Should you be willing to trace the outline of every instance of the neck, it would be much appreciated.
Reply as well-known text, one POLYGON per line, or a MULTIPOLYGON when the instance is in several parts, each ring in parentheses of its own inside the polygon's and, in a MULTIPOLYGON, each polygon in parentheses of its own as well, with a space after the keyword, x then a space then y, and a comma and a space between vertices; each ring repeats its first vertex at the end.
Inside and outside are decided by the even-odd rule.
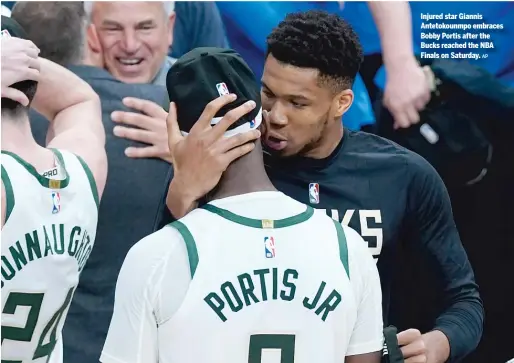
POLYGON ((309 158, 316 159, 324 159, 329 157, 334 151, 341 141, 343 137, 344 129, 340 119, 338 120, 334 120, 330 126, 325 128, 318 141, 316 145, 311 149, 302 155, 309 158))
POLYGON ((344 129, 340 119, 333 121, 331 126, 325 128, 317 145, 313 148, 304 154, 304 156, 315 159, 324 159, 330 156, 340 143, 344 133, 344 129))
POLYGON ((212 200, 224 198, 232 196, 261 191, 276 191, 276 190, 265 171, 260 141, 257 141, 254 150, 248 154, 231 163, 225 172, 224 172, 220 181, 214 192, 207 196, 207 200, 212 200))
POLYGON ((38 144, 35 141, 31 131, 28 115, 26 113, 14 115, 7 113, 2 113, 1 130, 1 149, 3 150, 12 152, 21 156, 21 157, 31 155, 36 148, 40 148, 38 144))

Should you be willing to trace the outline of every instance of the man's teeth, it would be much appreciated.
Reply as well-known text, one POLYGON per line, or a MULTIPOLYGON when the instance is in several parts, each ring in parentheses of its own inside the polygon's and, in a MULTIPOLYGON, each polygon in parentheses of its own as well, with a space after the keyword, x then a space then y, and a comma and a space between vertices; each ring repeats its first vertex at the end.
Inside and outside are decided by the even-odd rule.
POLYGON ((124 59, 120 58, 119 60, 122 64, 127 65, 135 65, 141 62, 141 59, 124 59))

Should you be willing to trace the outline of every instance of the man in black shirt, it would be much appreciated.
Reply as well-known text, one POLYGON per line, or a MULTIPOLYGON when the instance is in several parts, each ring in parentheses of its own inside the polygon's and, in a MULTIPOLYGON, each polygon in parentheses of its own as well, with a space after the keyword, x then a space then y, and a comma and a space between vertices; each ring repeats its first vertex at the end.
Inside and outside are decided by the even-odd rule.
MULTIPOLYGON (((289 14, 267 38, 268 52, 262 80, 262 102, 267 126, 264 133, 265 159, 269 176, 279 190, 303 203, 326 210, 330 216, 358 231, 367 242, 371 253, 377 260, 382 282, 385 322, 396 323, 388 319, 393 275, 398 273, 400 247, 411 250, 418 254, 441 285, 439 292, 445 305, 429 332, 416 339, 409 338, 409 331, 400 333, 398 337, 406 363, 412 361, 424 349, 429 363, 452 362, 459 360, 476 348, 482 334, 483 308, 471 268, 454 223, 449 199, 443 183, 433 168, 421 157, 385 139, 365 133, 347 131, 341 123, 341 118, 354 101, 351 87, 362 61, 362 50, 354 31, 338 16, 318 11, 289 14)), ((196 205, 198 199, 218 182, 226 158, 212 139, 207 143, 190 134, 186 139, 170 140, 170 149, 173 155, 175 172, 168 194, 168 206, 175 217, 181 217, 196 205)), ((416 304, 433 304, 437 297, 432 296, 433 301, 417 301, 416 304)), ((216 127, 204 132, 221 133, 216 127)))

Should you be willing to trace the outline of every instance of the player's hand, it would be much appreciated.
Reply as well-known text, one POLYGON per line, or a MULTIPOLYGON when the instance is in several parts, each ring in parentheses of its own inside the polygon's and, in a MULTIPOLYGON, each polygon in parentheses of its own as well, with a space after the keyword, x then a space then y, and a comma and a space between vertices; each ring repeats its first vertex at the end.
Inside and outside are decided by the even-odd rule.
POLYGON ((406 61, 390 66, 387 70, 387 81, 385 89, 383 102, 385 107, 387 108, 394 118, 394 129, 407 128, 414 124, 418 123, 420 120, 419 112, 424 109, 430 98, 430 85, 423 70, 417 63, 414 57, 406 61))
POLYGON ((171 103, 167 119, 168 137, 168 145, 171 152, 171 158, 174 170, 174 176, 169 190, 167 204, 172 214, 177 218, 183 217, 189 210, 173 210, 176 205, 175 199, 178 193, 181 200, 180 205, 190 205, 205 195, 217 185, 223 173, 232 161, 252 151, 255 146, 254 141, 260 137, 260 131, 253 130, 227 138, 223 136, 229 126, 254 109, 256 105, 254 101, 249 101, 227 113, 217 125, 211 127, 210 122, 222 107, 236 100, 236 96, 232 94, 222 96, 210 102, 205 108, 199 119, 194 125, 187 136, 183 137, 178 127, 175 103, 171 103))
POLYGON ((427 363, 427 353, 425 343, 419 330, 413 329, 408 329, 397 334, 398 345, 400 346, 402 354, 404 359, 404 363, 427 363))
POLYGON ((127 127, 118 125, 114 127, 113 132, 115 136, 132 140, 147 144, 149 145, 145 147, 128 147, 125 151, 126 156, 133 158, 160 158, 171 163, 171 157, 168 142, 166 123, 166 119, 168 115, 162 107, 151 101, 129 97, 123 99, 124 105, 141 113, 120 111, 116 111, 111 114, 111 118, 113 122, 131 126, 127 127))
POLYGON ((23 92, 11 87, 15 83, 27 80, 37 81, 39 78, 39 71, 40 67, 38 57, 40 51, 33 42, 19 38, 5 36, 1 36, 1 43, 1 98, 8 98, 20 103, 24 106, 28 106, 29 100, 23 92))

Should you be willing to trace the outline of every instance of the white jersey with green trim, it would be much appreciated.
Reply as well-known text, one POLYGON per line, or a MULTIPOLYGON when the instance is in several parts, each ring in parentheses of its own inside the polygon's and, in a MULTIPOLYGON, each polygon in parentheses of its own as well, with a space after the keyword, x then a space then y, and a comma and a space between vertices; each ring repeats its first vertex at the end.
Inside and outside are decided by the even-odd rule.
POLYGON ((92 250, 95 238, 98 218, 98 192, 91 172, 82 159, 66 151, 54 150, 57 168, 45 176, 38 174, 35 168, 13 153, 2 151, 1 179, 6 191, 6 220, 2 229, 1 260, 2 338, 1 353, 2 361, 19 363, 38 362, 62 363, 62 328, 81 272, 92 250), (61 174, 61 178, 55 177, 56 171, 61 174))
POLYGON ((109 331, 100 360, 104 363, 247 363, 280 363, 344 362, 346 356, 381 351, 383 344, 381 290, 376 266, 363 241, 357 232, 334 221, 321 211, 317 211, 278 192, 257 192, 216 200, 138 242, 128 253, 117 282, 114 311, 109 331))

